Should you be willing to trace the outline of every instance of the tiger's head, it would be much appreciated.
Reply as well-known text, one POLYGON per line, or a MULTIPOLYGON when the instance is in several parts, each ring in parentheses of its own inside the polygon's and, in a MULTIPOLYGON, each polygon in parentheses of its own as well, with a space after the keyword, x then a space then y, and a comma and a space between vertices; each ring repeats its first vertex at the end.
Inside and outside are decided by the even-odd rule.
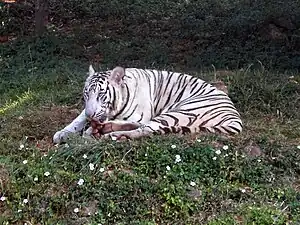
POLYGON ((120 100, 120 95, 124 87, 123 83, 123 79, 125 74, 124 68, 120 67, 116 67, 111 71, 99 72, 95 72, 94 68, 90 65, 87 79, 86 80, 83 92, 83 95, 85 103, 85 110, 86 116, 90 119, 101 123, 113 117, 117 112, 118 107, 120 103, 119 98, 120 100))

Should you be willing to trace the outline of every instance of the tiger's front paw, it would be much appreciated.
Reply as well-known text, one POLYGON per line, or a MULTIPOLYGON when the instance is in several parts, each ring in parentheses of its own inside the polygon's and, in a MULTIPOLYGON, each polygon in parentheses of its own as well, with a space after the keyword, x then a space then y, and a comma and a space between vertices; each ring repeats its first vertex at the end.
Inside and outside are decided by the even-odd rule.
POLYGON ((63 130, 59 130, 61 131, 58 131, 54 134, 53 139, 53 143, 55 144, 59 144, 66 141, 68 137, 68 134, 69 132, 63 130))

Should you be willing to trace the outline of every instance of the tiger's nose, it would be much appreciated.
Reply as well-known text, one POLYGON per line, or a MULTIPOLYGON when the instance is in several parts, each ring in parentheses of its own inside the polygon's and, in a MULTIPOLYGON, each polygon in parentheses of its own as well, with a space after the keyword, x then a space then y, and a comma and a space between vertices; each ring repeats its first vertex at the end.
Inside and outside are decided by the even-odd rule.
POLYGON ((96 112, 95 111, 88 108, 85 109, 85 114, 87 118, 93 119, 96 115, 96 112))

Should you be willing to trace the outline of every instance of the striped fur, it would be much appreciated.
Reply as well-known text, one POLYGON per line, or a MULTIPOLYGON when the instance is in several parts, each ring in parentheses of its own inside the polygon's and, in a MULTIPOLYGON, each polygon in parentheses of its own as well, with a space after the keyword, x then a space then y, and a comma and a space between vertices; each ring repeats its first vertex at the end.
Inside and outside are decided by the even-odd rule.
MULTIPOLYGON (((131 131, 118 131, 106 134, 107 137, 118 138, 125 136, 129 138, 136 138, 150 135, 154 133, 160 134, 171 133, 196 133, 201 131, 205 131, 214 133, 235 134, 242 132, 242 122, 240 116, 229 97, 226 94, 200 79, 186 74, 164 71, 130 68, 124 69, 116 66, 115 70, 98 73, 90 66, 89 72, 89 76, 86 81, 84 89, 85 109, 77 121, 75 120, 60 132, 68 133, 75 132, 83 128, 82 124, 86 122, 86 117, 102 122, 105 121, 114 121, 121 124, 132 123, 139 127, 131 131)), ((54 141, 58 138, 54 137, 54 141)))

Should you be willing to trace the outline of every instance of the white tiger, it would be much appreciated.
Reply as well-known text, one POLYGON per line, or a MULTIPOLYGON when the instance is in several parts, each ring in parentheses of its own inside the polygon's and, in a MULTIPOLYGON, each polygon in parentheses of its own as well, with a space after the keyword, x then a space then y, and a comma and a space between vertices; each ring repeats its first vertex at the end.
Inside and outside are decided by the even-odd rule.
POLYGON ((234 106, 228 95, 202 80, 192 76, 185 74, 173 72, 143 69, 117 67, 112 70, 103 72, 96 72, 90 64, 89 71, 89 75, 86 80, 83 93, 85 104, 85 108, 78 117, 63 129, 55 133, 53 140, 54 143, 59 143, 66 140, 70 133, 78 133, 82 131, 88 121, 107 122, 111 121, 117 124, 131 125, 136 128, 132 130, 121 129, 117 131, 108 133, 103 136, 117 139, 124 136, 131 139, 155 134, 176 133, 193 133, 204 131, 215 133, 236 134, 242 132, 242 123, 240 115, 234 106))

